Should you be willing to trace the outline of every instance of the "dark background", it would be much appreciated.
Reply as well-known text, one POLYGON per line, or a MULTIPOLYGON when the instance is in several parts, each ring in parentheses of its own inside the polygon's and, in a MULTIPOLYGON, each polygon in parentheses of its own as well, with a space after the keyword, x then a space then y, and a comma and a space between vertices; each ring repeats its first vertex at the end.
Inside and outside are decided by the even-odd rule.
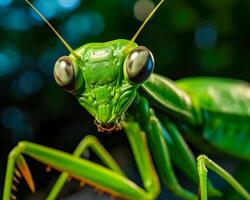
MULTIPOLYGON (((27 140, 66 151, 72 152, 80 140, 87 134, 95 134, 114 156, 125 170, 135 181, 138 177, 127 141, 122 132, 109 135, 97 133, 92 117, 75 101, 74 97, 57 87, 53 79, 53 68, 57 57, 69 54, 57 38, 30 8, 24 1, 0 0, 0 156, 0 193, 2 193, 3 184, 8 152, 21 140, 27 140)), ((189 76, 219 76, 237 78, 250 81, 250 57, 249 53, 250 43, 250 0, 167 0, 162 6, 137 39, 138 44, 146 46, 153 52, 156 63, 155 71, 174 80, 189 76)), ((70 0, 37 0, 33 2, 42 13, 46 16, 72 47, 76 48, 88 42, 103 42, 119 38, 130 39, 142 23, 135 16, 142 14, 152 6, 152 2, 145 0, 134 1, 130 0, 70 0)), ((57 173, 46 174, 43 165, 28 159, 29 164, 33 173, 38 192, 36 196, 26 197, 30 194, 22 181, 18 195, 19 199, 42 199, 55 180, 57 173)), ((222 165, 229 170, 234 170, 239 163, 233 160, 223 158, 222 165)), ((84 199, 100 199, 94 189, 88 188, 83 191, 83 195, 92 195, 84 199)), ((66 196, 74 192, 77 188, 73 182, 67 186, 64 192, 66 196)), ((159 199, 174 199, 166 189, 159 199)), ((215 177, 216 186, 223 188, 224 182, 215 177)), ((189 184, 180 174, 180 178, 189 188, 189 184)), ((195 154, 201 153, 194 148, 195 154)), ((91 159, 97 159, 91 154, 91 159)))

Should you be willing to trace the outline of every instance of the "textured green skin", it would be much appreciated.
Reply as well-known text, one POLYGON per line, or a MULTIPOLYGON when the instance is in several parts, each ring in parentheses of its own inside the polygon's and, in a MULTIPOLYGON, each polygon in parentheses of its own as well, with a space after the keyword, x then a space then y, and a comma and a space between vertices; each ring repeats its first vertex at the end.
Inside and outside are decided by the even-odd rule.
POLYGON ((207 194, 218 196, 219 192, 213 188, 206 177, 208 167, 223 178, 246 199, 250 200, 250 196, 232 176, 204 155, 199 156, 197 160, 197 169, 194 157, 180 133, 179 129, 185 132, 183 127, 187 127, 195 132, 194 142, 200 138, 210 144, 225 152, 230 153, 237 157, 249 160, 249 145, 245 140, 250 140, 246 137, 249 121, 249 108, 248 104, 250 88, 248 84, 243 82, 224 79, 206 78, 180 80, 175 82, 153 73, 144 83, 136 84, 130 82, 125 71, 126 55, 138 45, 127 40, 115 40, 109 42, 87 44, 74 51, 81 57, 76 60, 74 56, 69 55, 74 65, 75 81, 75 90, 71 91, 76 97, 79 102, 95 119, 98 125, 109 127, 121 125, 124 129, 130 143, 143 184, 144 189, 129 180, 122 172, 118 165, 94 136, 88 136, 82 140, 72 155, 64 152, 28 142, 21 142, 13 149, 9 155, 5 184, 3 200, 10 200, 15 163, 19 161, 19 169, 27 164, 21 162, 21 154, 27 155, 43 163, 63 172, 49 195, 47 199, 51 200, 56 198, 69 175, 81 181, 87 181, 117 196, 127 199, 138 199, 149 200, 156 199, 160 191, 160 184, 151 157, 151 153, 161 178, 165 186, 182 199, 193 200, 198 200, 197 195, 181 187, 174 173, 170 157, 171 154, 174 163, 189 179, 198 184, 199 179, 201 200, 207 200, 207 194), (104 163, 106 167, 80 157, 87 148, 91 148, 104 163), (149 101, 137 92, 140 86, 149 97, 149 101), (238 141, 244 142, 244 148, 239 148, 238 141), (152 107, 161 110, 155 113, 152 107), (237 124, 232 120, 237 116, 237 124), (237 131, 242 131, 240 136, 237 131), (220 139, 225 137, 227 141, 220 139), (150 152, 147 141, 150 146, 150 152))
MULTIPOLYGON (((94 43, 88 44, 76 50, 76 53, 81 56, 81 61, 74 66, 80 66, 82 73, 77 73, 77 88, 79 88, 76 95, 79 102, 90 114, 94 116, 97 121, 104 124, 116 123, 120 119, 135 97, 138 85, 132 85, 125 79, 123 79, 123 63, 126 55, 124 53, 125 49, 129 42, 126 40, 116 40, 111 42, 101 43, 94 43), (82 87, 83 79, 85 80, 85 87, 82 87)), ((134 43, 131 48, 138 46, 134 43)))

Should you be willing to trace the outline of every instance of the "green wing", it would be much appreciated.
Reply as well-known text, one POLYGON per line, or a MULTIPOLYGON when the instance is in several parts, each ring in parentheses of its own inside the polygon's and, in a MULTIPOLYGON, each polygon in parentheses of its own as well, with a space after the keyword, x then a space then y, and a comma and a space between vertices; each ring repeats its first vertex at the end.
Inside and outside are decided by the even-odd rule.
POLYGON ((176 84, 188 94, 202 116, 204 121, 204 126, 203 137, 216 147, 223 151, 242 159, 250 160, 250 143, 249 136, 250 126, 249 128, 250 120, 250 84, 246 82, 238 80, 221 78, 211 78, 205 77, 201 78, 190 78, 176 81, 176 84))
POLYGON ((230 114, 235 115, 246 116, 250 116, 250 84, 246 82, 238 80, 233 79, 223 78, 198 77, 196 78, 189 78, 183 79, 176 81, 177 86, 186 92, 190 97, 195 105, 201 109, 209 112, 230 114))

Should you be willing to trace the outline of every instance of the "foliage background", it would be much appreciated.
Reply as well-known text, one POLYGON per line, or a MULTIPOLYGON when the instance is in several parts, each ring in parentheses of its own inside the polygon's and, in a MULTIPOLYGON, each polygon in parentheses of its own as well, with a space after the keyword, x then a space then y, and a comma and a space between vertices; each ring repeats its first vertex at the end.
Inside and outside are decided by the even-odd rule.
MULTIPOLYGON (((0 138, 0 194, 2 190, 8 152, 21 140, 28 140, 48 146, 71 152, 78 143, 87 133, 96 134, 119 162, 127 173, 137 181, 138 176, 134 169, 132 157, 126 139, 121 132, 110 135, 97 134, 92 117, 83 109, 79 105, 71 95, 58 88, 53 79, 53 66, 57 58, 68 53, 57 38, 47 27, 30 9, 24 1, 0 0, 0 138)), ((148 47, 153 52, 156 62, 155 71, 174 80, 189 76, 220 76, 237 78, 249 81, 250 70, 250 57, 249 53, 250 43, 250 0, 204 0, 200 1, 190 0, 167 0, 159 10, 138 38, 137 43, 148 47)), ((47 17, 74 49, 88 42, 102 42, 120 38, 130 39, 141 24, 135 17, 134 7, 136 3, 142 11, 151 5, 147 0, 111 0, 107 1, 73 0, 37 0, 33 2, 47 17)), ((44 194, 55 179, 57 173, 45 174, 43 166, 28 159, 39 191, 36 197, 28 197, 29 193, 23 183, 18 196, 22 199, 44 199, 44 194)), ((229 170, 233 170, 236 162, 227 160, 221 163, 229 170)), ((175 199, 169 196, 169 192, 164 192, 159 199, 175 199)), ((89 188, 83 193, 93 195, 94 191, 89 188)), ((221 187, 225 184, 221 181, 216 179, 216 183, 221 187)), ((97 194, 87 199, 100 199, 97 194)), ((71 191, 74 187, 70 185, 67 190, 71 191)), ((194 148, 195 155, 200 153, 194 148)), ((184 180, 184 185, 190 186, 184 180)), ((91 155, 92 160, 96 158, 91 155)))

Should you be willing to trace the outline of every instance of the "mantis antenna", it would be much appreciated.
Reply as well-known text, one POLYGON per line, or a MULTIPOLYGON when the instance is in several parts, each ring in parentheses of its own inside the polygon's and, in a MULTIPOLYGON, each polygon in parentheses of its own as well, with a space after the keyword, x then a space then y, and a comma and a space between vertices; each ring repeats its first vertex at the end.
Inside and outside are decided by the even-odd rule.
POLYGON ((38 11, 34 5, 27 0, 25 0, 31 7, 44 21, 51 29, 54 32, 64 45, 75 58, 78 59, 80 58, 80 56, 76 54, 72 48, 70 46, 63 38, 50 23, 45 17, 45 16, 38 11))
POLYGON ((143 23, 133 37, 130 42, 126 49, 126 51, 128 51, 131 45, 136 39, 143 29, 147 23, 155 13, 157 10, 161 5, 164 1, 165 0, 161 0, 157 5, 151 12, 144 21, 143 23))

